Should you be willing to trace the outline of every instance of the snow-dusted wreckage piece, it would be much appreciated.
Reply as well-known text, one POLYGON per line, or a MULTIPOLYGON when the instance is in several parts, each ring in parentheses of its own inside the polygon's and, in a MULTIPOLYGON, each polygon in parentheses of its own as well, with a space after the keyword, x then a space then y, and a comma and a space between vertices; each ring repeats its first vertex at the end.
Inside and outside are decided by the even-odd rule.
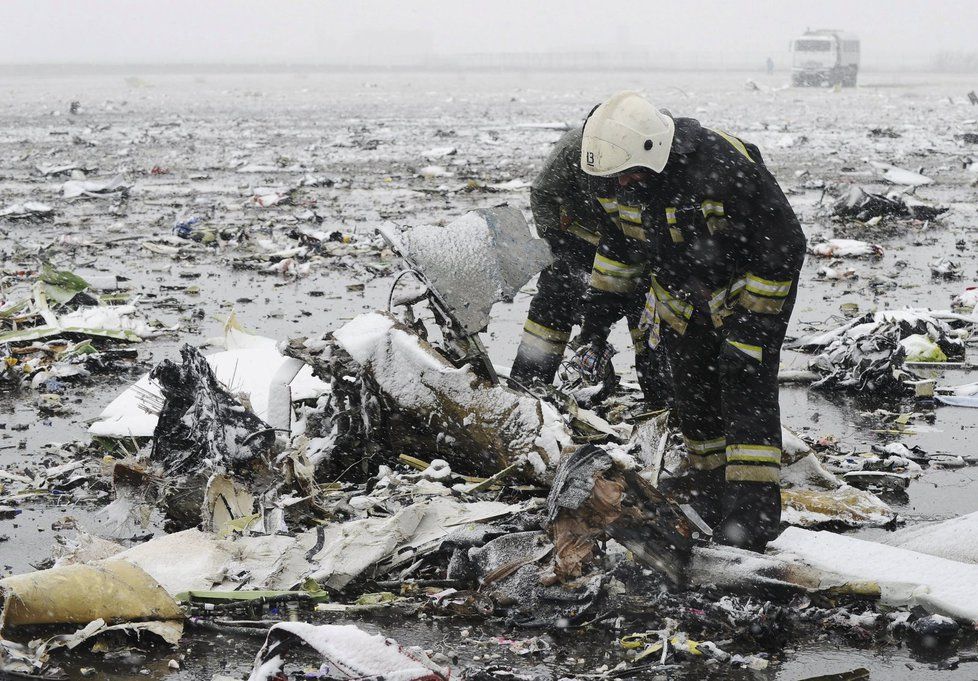
POLYGON ((285 677, 282 673, 288 654, 297 647, 308 647, 319 653, 323 661, 316 677, 345 680, 382 679, 386 681, 449 681, 450 671, 435 664, 421 649, 402 646, 392 639, 367 633, 353 625, 315 625, 299 622, 275 624, 269 631, 265 643, 259 651, 249 681, 271 681, 285 677))
POLYGON ((426 457, 445 459, 461 474, 482 475, 524 462, 528 477, 547 480, 565 448, 572 445, 570 432, 555 406, 529 395, 518 393, 478 375, 472 366, 457 367, 413 329, 382 313, 362 314, 331 334, 333 338, 325 343, 293 341, 288 352, 312 365, 316 375, 332 384, 331 422, 333 449, 327 456, 340 471, 348 467, 350 457, 363 458, 363 446, 388 447, 396 445, 397 453, 423 452, 426 457))
POLYGON ((317 475, 331 472, 347 474, 360 461, 360 473, 369 475, 369 458, 416 452, 428 459, 445 458, 457 473, 482 476, 516 465, 538 481, 547 479, 565 447, 571 444, 570 433, 557 409, 544 401, 502 387, 478 335, 486 328, 493 303, 510 298, 533 276, 552 261, 547 243, 533 237, 521 212, 508 206, 472 211, 443 227, 424 225, 399 229, 389 224, 379 230, 423 287, 397 304, 403 309, 402 320, 381 312, 361 315, 320 340, 294 340, 286 353, 313 366, 315 375, 330 383, 331 397, 319 435, 329 445, 313 457, 320 465, 317 475), (437 338, 421 318, 415 317, 412 306, 426 300, 440 332, 437 338))
POLYGON ((399 230, 392 225, 379 227, 380 234, 401 257, 408 268, 404 273, 412 273, 424 287, 419 297, 398 302, 404 309, 404 319, 409 325, 419 327, 411 305, 425 299, 442 334, 441 349, 444 355, 456 366, 472 365, 478 373, 494 383, 499 379, 478 334, 486 329, 493 304, 501 300, 511 300, 517 291, 553 260, 549 247, 542 239, 533 237, 521 211, 504 205, 472 211, 444 226, 420 225, 399 230))
POLYGON ((0 632, 16 627, 50 624, 87 624, 97 619, 114 622, 182 620, 183 612, 158 582, 138 566, 125 560, 108 560, 85 565, 71 565, 6 577, 0 581, 0 632))
POLYGON ((550 264, 552 257, 545 241, 532 238, 521 212, 514 208, 503 206, 470 212, 444 227, 421 225, 407 228, 399 232, 389 226, 381 227, 381 234, 413 268, 422 273, 429 284, 469 335, 483 330, 489 322, 489 311, 496 301, 511 299, 530 278, 550 264))

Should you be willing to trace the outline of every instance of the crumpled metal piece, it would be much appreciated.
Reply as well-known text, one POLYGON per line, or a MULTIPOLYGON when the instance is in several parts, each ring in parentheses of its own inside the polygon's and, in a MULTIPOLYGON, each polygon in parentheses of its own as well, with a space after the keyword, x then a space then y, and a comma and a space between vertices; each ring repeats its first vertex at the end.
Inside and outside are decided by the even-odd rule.
POLYGON ((159 583, 137 565, 124 560, 111 559, 90 564, 67 566, 7 577, 0 581, 0 594, 3 598, 3 607, 0 619, 0 632, 13 627, 48 624, 86 624, 97 619, 113 622, 147 620, 178 620, 183 618, 183 611, 159 583))
POLYGON ((354 625, 316 625, 300 622, 288 622, 274 625, 269 631, 265 643, 259 651, 249 681, 270 681, 281 678, 286 656, 296 648, 306 646, 319 653, 323 662, 319 672, 320 678, 343 679, 383 679, 387 681, 448 681, 451 671, 436 664, 419 648, 401 646, 394 640, 362 631, 354 625))
POLYGON ((867 192, 857 185, 853 185, 846 194, 838 199, 833 206, 833 212, 837 217, 854 218, 863 221, 876 217, 888 216, 907 217, 910 213, 905 203, 900 199, 867 192))
POLYGON ((437 295, 446 305, 468 334, 476 334, 488 325, 490 308, 496 302, 510 299, 533 276, 552 262, 549 246, 544 240, 532 237, 521 211, 510 205, 472 211, 443 227, 424 225, 408 228, 399 233, 386 228, 382 233, 412 267, 422 273, 437 295))
POLYGON ((159 384, 165 400, 154 433, 151 460, 165 468, 164 505, 170 532, 195 526, 201 521, 208 481, 214 473, 229 474, 237 483, 252 484, 270 472, 272 448, 275 442, 275 431, 221 386, 203 355, 194 347, 185 344, 181 349, 182 364, 165 360, 152 371, 150 377, 159 384))
POLYGON ((555 545, 554 575, 558 581, 582 575, 584 565, 591 557, 597 539, 605 533, 631 550, 638 560, 662 572, 675 584, 683 583, 685 568, 690 558, 694 528, 680 508, 663 495, 635 470, 617 466, 610 455, 598 447, 591 445, 581 448, 563 459, 558 467, 548 500, 547 526, 555 545))
POLYGON ((810 368, 824 375, 812 384, 813 389, 832 389, 850 392, 870 392, 874 394, 902 395, 908 392, 905 380, 914 380, 917 376, 903 367, 906 360, 906 352, 895 337, 887 335, 874 335, 861 338, 844 338, 839 340, 811 361, 810 368))
POLYGON ((949 324, 928 311, 887 311, 868 314, 834 331, 817 337, 796 341, 790 346, 801 349, 819 347, 825 348, 809 364, 810 369, 822 374, 822 378, 812 384, 812 388, 841 390, 849 392, 867 392, 899 396, 911 391, 908 382, 918 380, 919 376, 906 367, 907 353, 902 341, 913 335, 924 335, 933 340, 948 358, 963 357, 964 345, 953 334, 949 324))

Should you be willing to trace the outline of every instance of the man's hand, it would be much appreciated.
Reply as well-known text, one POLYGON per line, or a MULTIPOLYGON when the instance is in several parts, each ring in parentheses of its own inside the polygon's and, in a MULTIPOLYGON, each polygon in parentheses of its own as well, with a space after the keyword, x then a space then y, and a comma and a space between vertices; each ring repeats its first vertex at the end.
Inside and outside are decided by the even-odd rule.
POLYGON ((592 386, 603 382, 608 373, 612 358, 615 353, 614 349, 604 341, 594 341, 580 347, 575 355, 573 364, 584 381, 592 386))

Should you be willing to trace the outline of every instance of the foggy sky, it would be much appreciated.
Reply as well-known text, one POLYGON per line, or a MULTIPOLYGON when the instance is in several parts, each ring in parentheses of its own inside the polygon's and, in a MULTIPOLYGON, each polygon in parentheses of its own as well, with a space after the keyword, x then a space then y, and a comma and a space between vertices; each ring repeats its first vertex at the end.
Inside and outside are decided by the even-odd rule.
POLYGON ((0 64, 53 63, 330 63, 399 56, 502 52, 552 52, 640 50, 655 52, 734 54, 762 52, 783 53, 789 40, 809 28, 840 28, 856 32, 863 41, 863 55, 930 55, 940 50, 977 50, 974 34, 978 24, 978 3, 974 0, 916 1, 906 0, 728 0, 722 3, 699 0, 560 0, 403 0, 396 2, 365 0, 0 0, 0 64))

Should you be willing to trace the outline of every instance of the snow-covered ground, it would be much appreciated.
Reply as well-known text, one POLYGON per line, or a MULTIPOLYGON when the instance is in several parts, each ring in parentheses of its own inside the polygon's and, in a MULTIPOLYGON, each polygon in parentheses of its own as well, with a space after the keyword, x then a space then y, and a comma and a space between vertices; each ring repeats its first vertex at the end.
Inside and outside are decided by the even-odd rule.
MULTIPOLYGON (((756 143, 795 207, 811 243, 841 236, 882 244, 883 258, 839 261, 811 256, 805 266, 791 333, 833 327, 853 303, 861 311, 909 306, 947 309, 953 296, 978 282, 974 238, 978 225, 978 146, 960 137, 978 133, 978 108, 967 103, 975 79, 943 75, 864 74, 859 88, 842 91, 786 88, 787 74, 728 73, 299 73, 142 75, 134 68, 131 75, 0 77, 0 209, 33 200, 55 208, 53 221, 11 222, 0 216, 0 262, 9 287, 0 291, 0 301, 24 295, 30 284, 15 274, 34 272, 42 258, 86 277, 109 274, 127 277, 147 318, 181 329, 136 346, 147 364, 175 355, 180 344, 213 337, 232 308, 251 331, 279 338, 318 334, 366 310, 385 306, 391 278, 372 229, 384 221, 407 224, 444 222, 472 208, 508 203, 528 212, 528 186, 564 124, 578 125, 591 106, 619 88, 639 89, 676 116, 691 116, 756 143), (876 192, 892 191, 873 162, 895 165, 934 180, 914 190, 916 197, 951 207, 935 222, 902 222, 899 231, 848 227, 829 221, 830 204, 854 183, 876 192), (88 179, 122 176, 132 186, 128 198, 65 199, 62 186, 68 177, 44 177, 36 167, 93 166, 88 179), (341 232, 369 255, 289 256, 280 256, 299 246, 295 230, 341 232), (174 239, 172 225, 193 216, 217 230, 241 230, 251 238, 215 248, 174 239), (961 280, 932 279, 929 263, 944 255, 962 267, 961 280), (835 270, 853 268, 856 276, 836 279, 816 274, 831 263, 835 270), (288 203, 274 198, 305 181, 288 203), (68 114, 72 100, 81 103, 78 115, 68 114), (145 241, 165 245, 150 251, 145 241)), ((828 396, 793 387, 782 391, 786 424, 857 447, 897 440, 936 453, 971 454, 977 411, 949 407, 937 409, 936 419, 897 437, 866 413, 885 406, 871 399, 828 396)), ((84 439, 86 427, 131 377, 107 377, 94 387, 68 391, 66 414, 39 414, 32 393, 0 394, 0 468, 23 463, 51 443, 84 439)), ((21 516, 0 523, 0 572, 21 572, 50 554, 55 538, 52 522, 70 515, 77 526, 97 531, 106 519, 81 506, 24 505, 21 516)), ((912 522, 978 511, 975 469, 929 472, 892 505, 912 522)), ((486 342, 497 364, 512 362, 533 283, 510 304, 497 306, 486 342)), ((937 374, 941 384, 975 380, 963 371, 937 374)), ((788 354, 787 365, 802 369, 808 357, 788 354)))

